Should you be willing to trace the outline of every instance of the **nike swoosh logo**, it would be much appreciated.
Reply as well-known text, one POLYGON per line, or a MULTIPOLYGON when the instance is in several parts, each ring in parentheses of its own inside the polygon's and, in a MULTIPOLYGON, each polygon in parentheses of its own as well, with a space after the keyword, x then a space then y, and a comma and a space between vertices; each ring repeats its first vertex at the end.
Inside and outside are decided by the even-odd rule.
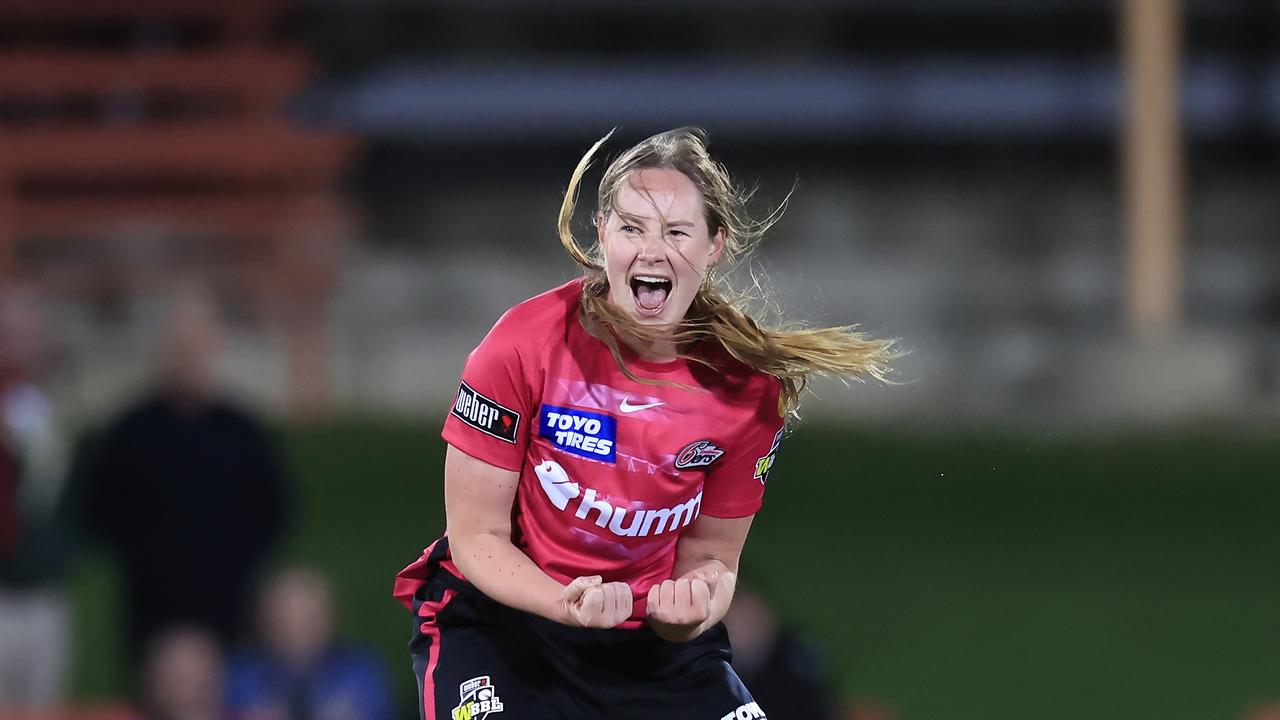
POLYGON ((636 405, 630 404, 629 397, 625 397, 619 406, 620 411, 624 413, 632 413, 660 406, 666 404, 663 402, 657 402, 640 405, 636 405))

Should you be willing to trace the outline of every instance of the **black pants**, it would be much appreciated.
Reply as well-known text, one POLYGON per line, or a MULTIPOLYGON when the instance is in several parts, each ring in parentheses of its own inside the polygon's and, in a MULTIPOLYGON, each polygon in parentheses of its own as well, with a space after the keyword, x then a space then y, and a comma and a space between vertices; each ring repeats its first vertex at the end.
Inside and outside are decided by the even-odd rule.
POLYGON ((421 720, 620 720, 630 718, 668 720, 749 720, 765 718, 730 665, 730 646, 723 625, 718 625, 687 644, 663 641, 647 627, 632 630, 572 628, 495 602, 465 582, 438 568, 414 598, 414 630, 410 648, 419 688, 421 720))

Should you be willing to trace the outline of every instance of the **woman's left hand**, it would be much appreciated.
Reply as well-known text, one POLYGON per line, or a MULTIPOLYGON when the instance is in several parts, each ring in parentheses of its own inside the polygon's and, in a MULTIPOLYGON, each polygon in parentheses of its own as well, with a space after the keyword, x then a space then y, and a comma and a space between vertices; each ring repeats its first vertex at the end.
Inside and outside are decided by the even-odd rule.
POLYGON ((647 612, 649 624, 660 637, 671 642, 686 642, 695 638, 704 630, 704 624, 711 616, 714 579, 709 583, 704 573, 693 573, 678 579, 670 579, 651 587, 648 595, 647 612))

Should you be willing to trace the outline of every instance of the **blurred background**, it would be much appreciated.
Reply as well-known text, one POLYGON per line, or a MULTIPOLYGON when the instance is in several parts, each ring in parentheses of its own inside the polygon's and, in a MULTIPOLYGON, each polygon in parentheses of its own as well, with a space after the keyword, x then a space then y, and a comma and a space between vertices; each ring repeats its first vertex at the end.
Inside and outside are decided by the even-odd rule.
MULTIPOLYGON (((1280 482, 1280 3, 1275 0, 648 0, 422 0, 0 0, 0 707, 0 716, 96 717, 413 718, 407 615, 390 597, 392 576, 443 530, 440 425, 466 355, 507 307, 576 275, 554 232, 562 192, 581 153, 615 126, 607 155, 663 129, 696 124, 766 215, 794 188, 788 211, 757 257, 787 317, 902 338, 895 386, 818 383, 782 456, 747 548, 743 578, 756 592, 734 634, 745 676, 796 679, 758 695, 770 718, 1269 718, 1280 700, 1280 482)), ((586 239, 597 174, 588 174, 576 231, 586 239)))

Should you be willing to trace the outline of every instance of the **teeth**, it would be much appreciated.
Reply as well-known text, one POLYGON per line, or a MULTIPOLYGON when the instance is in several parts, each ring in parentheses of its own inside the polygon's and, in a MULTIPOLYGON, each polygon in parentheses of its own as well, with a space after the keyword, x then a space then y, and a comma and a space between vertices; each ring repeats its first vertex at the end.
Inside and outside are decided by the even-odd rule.
POLYGON ((633 278, 642 282, 651 283, 658 283, 667 282, 669 281, 665 278, 650 276, 636 276, 633 278))

